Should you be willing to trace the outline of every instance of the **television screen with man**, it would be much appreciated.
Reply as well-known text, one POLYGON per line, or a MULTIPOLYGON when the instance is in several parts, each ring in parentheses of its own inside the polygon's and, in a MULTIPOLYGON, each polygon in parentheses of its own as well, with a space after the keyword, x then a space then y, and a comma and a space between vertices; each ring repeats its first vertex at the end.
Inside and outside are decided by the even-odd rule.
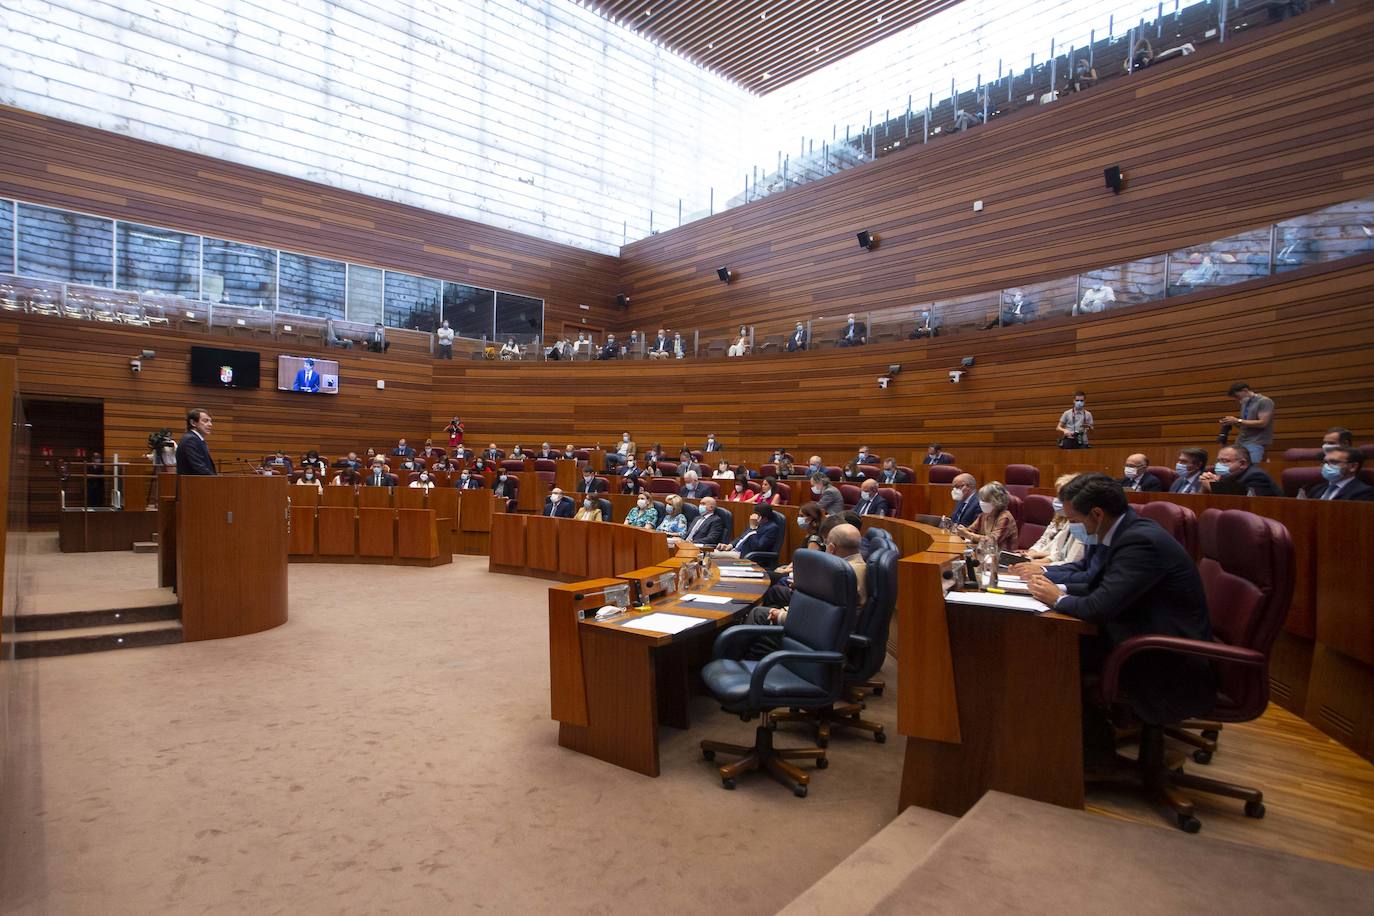
POLYGON ((339 386, 339 367, 336 361, 308 357, 286 356, 278 356, 278 390, 326 394, 337 394, 339 386))

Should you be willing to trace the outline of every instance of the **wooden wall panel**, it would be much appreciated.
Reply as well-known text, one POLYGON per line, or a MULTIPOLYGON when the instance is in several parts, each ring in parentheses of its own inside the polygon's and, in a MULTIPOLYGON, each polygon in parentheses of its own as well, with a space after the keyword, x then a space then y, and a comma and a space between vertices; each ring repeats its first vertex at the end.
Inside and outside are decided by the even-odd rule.
POLYGON ((541 298, 546 300, 546 324, 557 329, 565 321, 605 325, 618 311, 614 305, 618 270, 615 258, 460 219, 288 177, 6 107, 0 105, 0 195, 174 229, 271 246, 541 298))
POLYGON ((621 250, 622 286, 633 302, 618 328, 720 329, 748 322, 772 332, 797 320, 900 307, 1057 278, 1082 270, 1117 264, 1220 238, 1293 215, 1365 196, 1374 191, 1374 57, 1366 52, 1374 37, 1374 7, 1343 3, 1199 52, 1042 108, 1018 112, 961 135, 883 157, 875 162, 628 245, 621 250), (1127 190, 1118 197, 1104 188, 1102 169, 1119 164, 1128 176, 1127 190), (878 249, 864 253, 854 239, 861 228, 881 238, 878 249), (725 287, 714 275, 721 265, 736 271, 736 281, 725 287), (971 211, 975 199, 986 204, 981 214, 971 211))

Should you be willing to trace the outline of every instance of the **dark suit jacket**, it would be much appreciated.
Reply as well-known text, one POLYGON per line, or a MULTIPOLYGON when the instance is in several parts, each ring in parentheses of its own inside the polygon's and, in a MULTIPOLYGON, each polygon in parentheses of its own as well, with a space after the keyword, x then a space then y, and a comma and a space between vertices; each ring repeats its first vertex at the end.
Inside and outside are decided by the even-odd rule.
MULTIPOLYGON (((1168 492, 1179 493, 1183 492, 1188 482, 1188 477, 1180 475, 1175 479, 1168 492)), ((1198 493, 1202 492, 1199 484, 1195 483, 1193 489, 1188 492, 1198 493)))
POLYGON ((1105 554, 1097 545, 1088 545, 1081 560, 1070 563, 1055 564, 1046 568, 1045 577, 1054 583, 1070 586, 1071 593, 1075 586, 1085 585, 1094 578, 1100 567, 1105 554))
POLYGON ((178 475, 215 476, 217 472, 206 442, 194 431, 188 430, 179 442, 176 454, 178 475))
POLYGON ((861 515, 874 515, 887 516, 891 514, 891 507, 881 494, 875 494, 871 501, 861 497, 854 509, 861 515))
POLYGON ((888 471, 881 471, 879 478, 879 482, 885 484, 907 483, 911 482, 908 476, 904 471, 896 468, 889 477, 888 471))
POLYGON ((542 516, 550 516, 564 518, 571 518, 575 515, 574 506, 574 501, 565 497, 559 501, 557 507, 554 506, 551 500, 546 498, 542 511, 542 516))
POLYGON ((678 495, 684 498, 694 498, 698 499, 711 494, 709 490, 703 483, 699 482, 693 487, 686 485, 679 488, 678 495))
POLYGON ((383 486, 394 487, 398 485, 398 478, 394 475, 385 474, 381 475, 381 483, 377 484, 377 477, 374 473, 370 472, 363 477, 363 484, 369 486, 375 486, 379 485, 383 486))
POLYGON ((509 499, 513 499, 517 498, 519 484, 517 478, 509 475, 504 483, 498 479, 492 486, 493 495, 503 496, 509 499))
POLYGON ((969 526, 981 515, 981 509, 976 491, 974 494, 955 507, 950 517, 954 524, 969 526))
POLYGON ((808 341, 807 333, 803 332, 799 333, 794 331, 789 338, 787 345, 788 352, 803 351, 807 349, 808 341))
MULTIPOLYGON (((1357 477, 1344 485, 1335 498, 1335 501, 1374 501, 1374 488, 1357 477)), ((1321 499, 1330 485, 1324 481, 1307 489, 1306 493, 1309 498, 1321 499)))
POLYGON ((717 452, 723 450, 721 443, 717 440, 713 442, 708 441, 704 446, 703 452, 717 452))
POLYGON ((415 454, 414 448, 407 445, 404 448, 400 447, 395 448, 390 454, 397 457, 413 457, 415 454))
POLYGON ((1164 492, 1164 487, 1162 481, 1154 475, 1148 472, 1133 479, 1123 477, 1117 481, 1124 489, 1142 492, 1164 492))
POLYGON ((753 535, 747 530, 733 542, 732 548, 737 549, 743 554, 761 551, 768 552, 777 552, 780 539, 780 526, 775 523, 761 523, 757 529, 752 529, 753 535))
POLYGON ((953 464, 953 457, 943 452, 936 456, 926 455, 921 464, 928 465, 944 465, 953 464))
POLYGON ((693 528, 696 522, 689 523, 687 533, 693 543, 704 545, 715 545, 721 543, 726 533, 722 519, 717 515, 713 513, 701 517, 703 519, 699 528, 693 534, 693 528))
POLYGON ((1213 483, 1210 491, 1215 494, 1246 495, 1252 490, 1254 496, 1282 496, 1282 491, 1270 476, 1258 468, 1252 466, 1240 475, 1230 475, 1213 483))
POLYGON ((854 323, 851 337, 848 323, 841 328, 841 342, 861 343, 866 338, 867 332, 866 326, 864 322, 856 320, 854 323))
POLYGON ((485 484, 481 476, 470 476, 465 482, 460 476, 455 482, 456 489, 477 489, 484 488, 485 484))
MULTIPOLYGON (((1136 635, 1154 634, 1210 641, 1212 634, 1205 590, 1196 566, 1184 548, 1164 528, 1128 509, 1117 526, 1110 545, 1101 549, 1103 560, 1081 595, 1069 594, 1058 601, 1054 610, 1098 625, 1100 635, 1113 647, 1136 635)), ((1136 657, 1123 669, 1123 685, 1138 716, 1150 723, 1166 723, 1207 712, 1216 696, 1211 668, 1207 660, 1152 651, 1136 657)))
POLYGON ((654 342, 651 347, 649 352, 661 352, 666 353, 671 352, 672 346, 672 341, 665 337, 656 337, 654 342))
POLYGON ((578 483, 577 490, 578 493, 590 493, 594 494, 607 492, 608 488, 607 483, 601 479, 594 477, 590 481, 584 480, 578 483))

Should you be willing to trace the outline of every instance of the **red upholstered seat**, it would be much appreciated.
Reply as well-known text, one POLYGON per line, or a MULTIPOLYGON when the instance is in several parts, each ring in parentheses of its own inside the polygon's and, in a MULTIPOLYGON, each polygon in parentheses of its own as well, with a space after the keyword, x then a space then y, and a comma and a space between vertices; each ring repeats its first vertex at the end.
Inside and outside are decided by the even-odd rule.
POLYGON ((1031 494, 1021 499, 1021 517, 1019 521, 1018 546, 1022 551, 1028 549, 1036 543, 1052 520, 1054 513, 1052 499, 1043 495, 1031 494))
POLYGON ((1147 473, 1156 476, 1161 482, 1167 492, 1177 479, 1177 472, 1172 468, 1151 465, 1147 467, 1147 473))
POLYGON ((1161 525, 1190 555, 1198 556, 1198 521, 1195 513, 1185 506, 1162 500, 1158 500, 1134 506, 1137 512, 1161 525))
POLYGON ((552 473, 556 471, 556 461, 551 459, 536 458, 534 464, 535 470, 539 472, 547 472, 552 473))
POLYGON ((1013 494, 1009 495, 1008 510, 1017 523, 1019 528, 1022 520, 1023 506, 1022 499, 1018 496, 1013 494))
POLYGON ((1370 444, 1363 444, 1358 447, 1362 455, 1366 458, 1374 458, 1374 443, 1370 444))
POLYGON ((784 482, 778 482, 775 486, 776 491, 781 494, 784 503, 790 503, 791 499, 791 485, 784 482))
POLYGON ((551 487, 554 485, 556 476, 555 470, 536 470, 536 474, 541 481, 551 487))
POLYGON ((525 466, 523 460, 513 459, 505 459, 500 462, 500 467, 508 471, 523 471, 525 466))
POLYGON ((875 454, 869 453, 866 458, 860 463, 864 465, 881 465, 882 461, 881 457, 875 454))
POLYGON ((824 469, 827 475, 832 482, 839 482, 842 478, 843 469, 838 466, 825 466, 824 469))
POLYGON ((720 498, 721 493, 720 482, 713 480, 703 479, 699 481, 700 485, 706 489, 709 495, 716 498, 720 498))
POLYGON ((651 493, 658 494, 676 494, 681 486, 680 482, 676 478, 662 477, 654 477, 649 482, 648 488, 651 493))
POLYGON ((777 466, 771 463, 760 465, 759 472, 763 477, 773 476, 776 474, 777 466))
POLYGON ((576 461, 584 462, 589 460, 590 450, 586 449, 574 449, 574 457, 576 461))
POLYGON ((882 471, 880 466, 869 464, 863 464, 857 468, 867 479, 877 479, 881 477, 882 471))
POLYGON ((890 513, 892 517, 900 517, 901 513, 902 499, 902 493, 894 488, 890 487, 879 487, 878 494, 890 505, 890 513))
POLYGON ((839 489, 841 494, 846 508, 852 508, 859 500, 861 495, 861 491, 860 487, 850 484, 840 484, 839 489))
POLYGON ((657 473, 666 476, 676 476, 679 467, 679 463, 675 461, 660 460, 657 465, 657 473))
POLYGON ((1299 491, 1323 482, 1323 478, 1319 467, 1285 468, 1281 474, 1281 486, 1283 494, 1288 497, 1296 497, 1299 491))
POLYGON ((1029 495, 1030 490, 1039 485, 1040 477, 1039 469, 1035 466, 1024 464, 1012 464, 1006 466, 1004 474, 1004 484, 1008 492, 1015 496, 1022 497, 1029 495))
POLYGON ((1299 461, 1320 461, 1324 456, 1324 451, 1319 448, 1289 448, 1284 452, 1283 460, 1296 462, 1299 461))
POLYGON ((931 484, 946 484, 950 483, 958 476, 964 473, 961 469, 953 465, 930 465, 929 480, 931 484))

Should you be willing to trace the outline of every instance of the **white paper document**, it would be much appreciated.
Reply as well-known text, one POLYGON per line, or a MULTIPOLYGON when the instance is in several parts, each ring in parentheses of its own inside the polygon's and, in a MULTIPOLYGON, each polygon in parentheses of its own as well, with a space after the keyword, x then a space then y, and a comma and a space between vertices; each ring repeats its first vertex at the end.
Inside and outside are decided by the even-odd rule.
POLYGON ((711 621, 701 618, 661 612, 656 612, 628 620, 619 626, 650 632, 665 634, 677 634, 698 625, 711 623, 711 621))
POLYGON ((948 591, 945 596, 946 603, 952 603, 1040 613, 1047 611, 1048 607, 1033 597, 1019 595, 956 591, 948 591))
POLYGON ((680 596, 682 601, 700 602, 701 603, 719 605, 731 603, 733 599, 725 597, 693 593, 684 595, 680 596))
POLYGON ((763 571, 746 568, 720 568, 720 575, 722 579, 762 579, 767 578, 767 574, 763 571))

